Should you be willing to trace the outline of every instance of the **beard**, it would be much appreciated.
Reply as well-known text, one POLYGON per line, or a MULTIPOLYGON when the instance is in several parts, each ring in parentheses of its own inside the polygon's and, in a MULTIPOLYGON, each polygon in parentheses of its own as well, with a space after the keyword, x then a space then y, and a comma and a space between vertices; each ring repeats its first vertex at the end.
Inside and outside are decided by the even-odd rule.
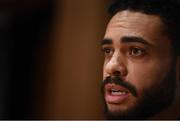
POLYGON ((160 82, 163 82, 157 85, 154 85, 147 89, 143 90, 142 95, 141 97, 138 96, 136 87, 128 82, 121 80, 121 78, 119 77, 108 77, 104 80, 103 81, 101 89, 102 94, 103 98, 104 106, 104 112, 107 119, 131 119, 146 119, 162 111, 171 105, 173 101, 175 93, 176 87, 176 79, 175 68, 172 68, 171 70, 163 81, 160 82), (117 85, 123 86, 124 87, 129 90, 131 94, 137 98, 137 100, 133 107, 128 107, 130 108, 124 111, 122 110, 111 111, 109 110, 107 105, 105 101, 104 93, 105 85, 109 83, 114 83, 117 85))

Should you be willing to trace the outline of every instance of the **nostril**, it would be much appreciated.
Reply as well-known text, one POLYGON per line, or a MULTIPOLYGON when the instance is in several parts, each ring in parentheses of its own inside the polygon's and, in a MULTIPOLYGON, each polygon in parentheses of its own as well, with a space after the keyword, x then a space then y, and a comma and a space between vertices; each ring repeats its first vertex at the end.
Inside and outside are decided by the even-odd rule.
POLYGON ((113 76, 120 76, 121 74, 121 72, 119 71, 115 71, 114 73, 113 71, 113 76))

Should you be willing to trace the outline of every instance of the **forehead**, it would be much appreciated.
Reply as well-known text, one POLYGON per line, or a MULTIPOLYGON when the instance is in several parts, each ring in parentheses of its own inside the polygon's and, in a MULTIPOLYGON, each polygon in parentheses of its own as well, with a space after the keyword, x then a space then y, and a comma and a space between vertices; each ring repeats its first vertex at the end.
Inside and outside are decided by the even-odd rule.
POLYGON ((164 26, 159 16, 154 15, 150 15, 139 12, 135 12, 127 10, 119 12, 118 13, 114 15, 108 24, 106 31, 105 38, 109 38, 113 39, 120 38, 121 35, 125 34, 131 36, 135 36, 133 35, 144 37, 142 38, 149 39, 157 39, 156 37, 163 34, 163 26, 164 26))
POLYGON ((114 22, 115 21, 120 20, 120 21, 125 19, 125 20, 129 19, 130 21, 133 20, 133 21, 138 19, 139 21, 140 19, 143 20, 145 22, 160 21, 161 21, 159 16, 155 15, 147 14, 140 12, 136 11, 138 12, 129 10, 123 10, 125 11, 121 11, 114 15, 112 18, 110 22, 114 22))

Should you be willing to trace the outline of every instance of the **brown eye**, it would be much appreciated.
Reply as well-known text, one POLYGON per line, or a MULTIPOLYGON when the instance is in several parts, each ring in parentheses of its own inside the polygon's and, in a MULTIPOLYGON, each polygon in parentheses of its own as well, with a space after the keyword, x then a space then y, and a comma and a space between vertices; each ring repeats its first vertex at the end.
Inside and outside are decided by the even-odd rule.
POLYGON ((143 49, 136 47, 134 47, 130 49, 129 54, 130 56, 134 56, 135 57, 144 55, 145 52, 144 49, 143 49))
POLYGON ((103 48, 102 50, 106 56, 110 56, 113 52, 114 51, 110 48, 103 48))

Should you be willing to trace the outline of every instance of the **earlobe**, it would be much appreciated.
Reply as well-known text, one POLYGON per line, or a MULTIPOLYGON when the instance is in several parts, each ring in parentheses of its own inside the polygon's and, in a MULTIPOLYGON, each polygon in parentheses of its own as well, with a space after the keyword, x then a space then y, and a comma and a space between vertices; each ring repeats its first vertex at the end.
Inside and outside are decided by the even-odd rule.
POLYGON ((177 86, 180 86, 180 56, 177 57, 177 60, 176 64, 177 62, 176 67, 176 76, 177 86))

